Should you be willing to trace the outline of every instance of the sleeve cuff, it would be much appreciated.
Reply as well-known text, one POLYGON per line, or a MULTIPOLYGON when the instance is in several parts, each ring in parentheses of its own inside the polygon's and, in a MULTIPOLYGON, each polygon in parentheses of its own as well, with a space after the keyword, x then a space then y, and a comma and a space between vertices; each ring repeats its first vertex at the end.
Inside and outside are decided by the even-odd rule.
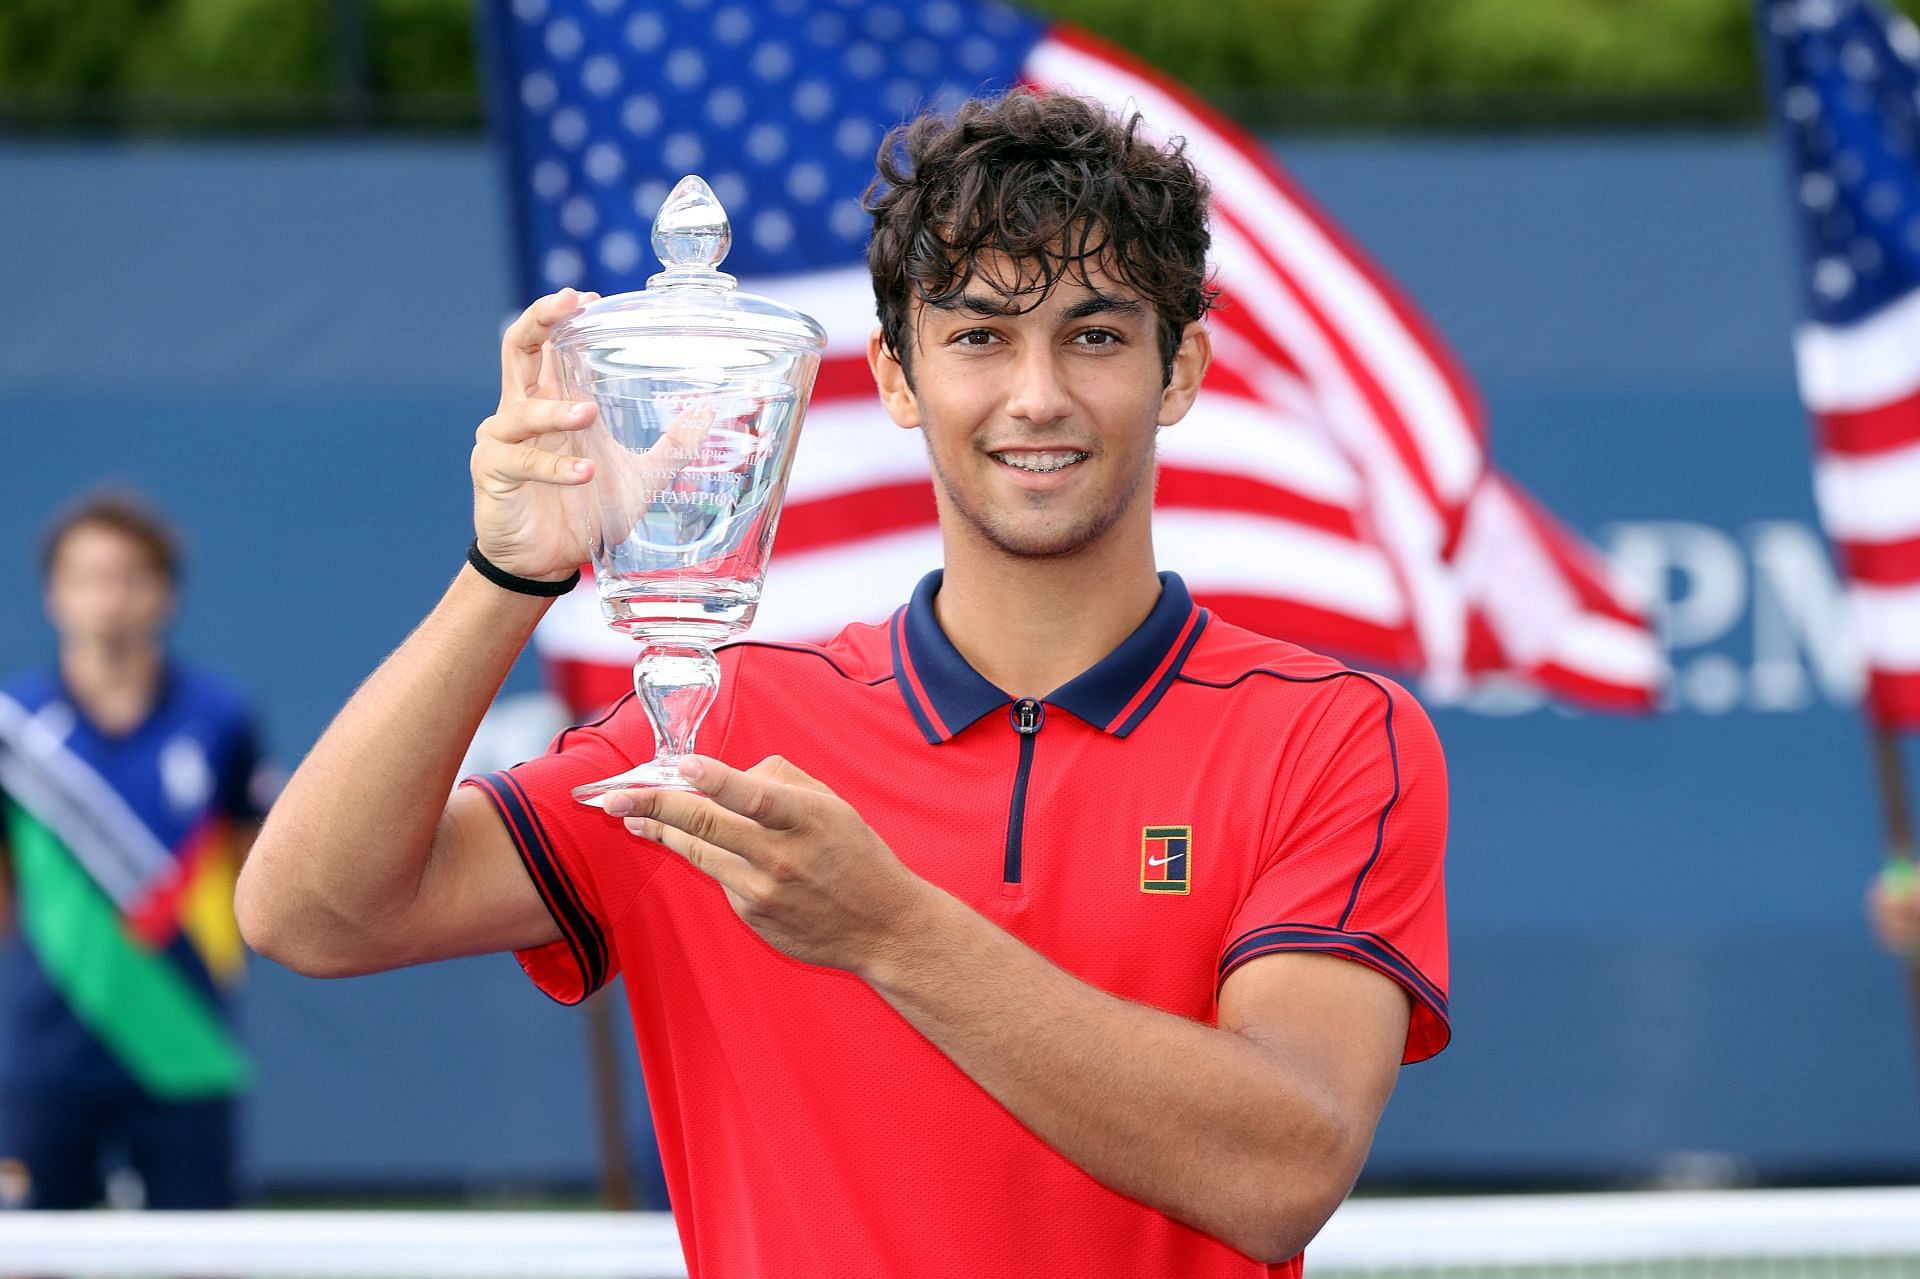
POLYGON ((1242 935, 1229 946, 1221 959, 1218 983, 1223 985, 1228 976, 1243 964, 1262 955, 1287 951, 1301 951, 1334 954, 1365 964, 1400 983, 1412 997, 1413 1007, 1402 1064, 1411 1064, 1436 1056, 1451 1040, 1447 995, 1398 950, 1373 934, 1349 932, 1320 925, 1282 923, 1263 927, 1242 935))
POLYGON ((514 953, 523 970, 544 994, 565 1005, 578 1004, 609 980, 611 970, 609 949, 603 932, 554 851, 546 831, 526 793, 509 771, 474 775, 460 784, 477 788, 492 802, 516 847, 529 876, 561 934, 560 941, 514 953))

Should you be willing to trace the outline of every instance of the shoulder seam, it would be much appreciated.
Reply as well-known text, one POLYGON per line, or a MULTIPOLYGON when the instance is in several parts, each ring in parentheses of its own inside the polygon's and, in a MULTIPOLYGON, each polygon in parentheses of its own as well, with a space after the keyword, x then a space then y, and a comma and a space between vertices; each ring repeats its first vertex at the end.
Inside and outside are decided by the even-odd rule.
POLYGON ((866 687, 875 687, 894 680, 896 676, 890 671, 876 679, 864 680, 848 674, 833 657, 820 648, 803 644, 747 640, 727 644, 727 649, 759 648, 777 651, 801 653, 816 657, 828 664, 841 678, 866 687))
POLYGON ((1233 688, 1254 675, 1264 675, 1290 683, 1320 683, 1347 676, 1355 677, 1374 687, 1381 695, 1385 703, 1384 727, 1386 732, 1393 780, 1392 790, 1381 810, 1376 826, 1374 845, 1367 860, 1355 876, 1346 905, 1336 927, 1345 931, 1356 909, 1365 879, 1383 850, 1386 825, 1391 812, 1398 800, 1401 788, 1396 736, 1393 723, 1393 697, 1379 677, 1349 667, 1315 676, 1293 676, 1263 668, 1254 668, 1226 683, 1218 683, 1184 675, 1180 679, 1199 686, 1220 689, 1233 688))

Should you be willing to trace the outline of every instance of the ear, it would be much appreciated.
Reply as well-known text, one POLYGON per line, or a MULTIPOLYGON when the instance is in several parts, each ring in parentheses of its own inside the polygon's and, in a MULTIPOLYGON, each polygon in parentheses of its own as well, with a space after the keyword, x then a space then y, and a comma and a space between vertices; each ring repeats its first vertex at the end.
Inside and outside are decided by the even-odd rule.
POLYGON ((886 341, 883 329, 876 326, 868 338, 867 357, 883 405, 894 422, 904 429, 917 429, 921 424, 921 417, 914 391, 900 362, 886 341))
POLYGON ((1163 389, 1157 421, 1158 426, 1170 426, 1180 421, 1191 408, 1211 359, 1210 336, 1204 322, 1194 321, 1185 327, 1173 361, 1170 380, 1163 389))

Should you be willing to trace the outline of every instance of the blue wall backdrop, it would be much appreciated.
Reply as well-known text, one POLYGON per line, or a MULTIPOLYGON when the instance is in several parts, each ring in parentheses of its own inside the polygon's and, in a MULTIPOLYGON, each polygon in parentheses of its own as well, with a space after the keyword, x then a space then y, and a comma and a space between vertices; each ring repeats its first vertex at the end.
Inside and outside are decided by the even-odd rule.
MULTIPOLYGON (((1866 941, 1859 898, 1879 853, 1864 734, 1848 702, 1854 671, 1811 524, 1807 437, 1788 362, 1792 301, 1781 179, 1766 139, 1729 136, 1284 143, 1283 159, 1437 319, 1485 390, 1501 461, 1551 506, 1618 554, 1658 594, 1677 675, 1673 709, 1653 721, 1596 719, 1505 698, 1435 710, 1453 774, 1454 1047, 1404 1075, 1369 1165, 1374 1178, 1642 1178, 1711 1163, 1768 1177, 1894 1176, 1920 1173, 1920 1103, 1901 972, 1866 941)), ((495 395, 498 324, 514 306, 492 162, 477 144, 357 143, 0 147, 0 669, 48 659, 33 559, 39 528, 58 505, 103 477, 135 482, 174 511, 190 538, 191 576, 178 647, 233 673, 258 697, 279 755, 293 764, 355 685, 422 614, 457 567, 468 534, 465 454, 495 395)), ((261 1066, 251 1134, 256 1173, 267 1186, 444 1184, 496 1188, 590 1179, 593 1162, 581 1019, 537 994, 499 957, 343 983, 311 982, 256 962, 247 1018, 261 1066)))

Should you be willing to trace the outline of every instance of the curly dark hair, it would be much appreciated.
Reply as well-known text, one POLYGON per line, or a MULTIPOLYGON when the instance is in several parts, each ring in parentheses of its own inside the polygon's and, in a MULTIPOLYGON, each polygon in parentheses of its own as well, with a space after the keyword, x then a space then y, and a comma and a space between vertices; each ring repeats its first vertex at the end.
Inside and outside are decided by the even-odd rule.
POLYGON ((960 295, 980 271, 981 255, 1002 254, 1014 264, 1015 280, 991 280, 999 292, 1037 307, 1063 278, 1084 280, 1095 264, 1132 287, 1154 310, 1165 381, 1186 324, 1201 318, 1216 304, 1218 293, 1206 277, 1208 184, 1185 154, 1182 139, 1160 147, 1138 137, 1140 115, 1121 120, 1095 101, 1016 90, 998 98, 969 100, 950 116, 925 114, 890 131, 880 149, 877 176, 864 197, 874 223, 868 258, 880 324, 889 348, 911 377, 911 302, 938 306, 960 295))

